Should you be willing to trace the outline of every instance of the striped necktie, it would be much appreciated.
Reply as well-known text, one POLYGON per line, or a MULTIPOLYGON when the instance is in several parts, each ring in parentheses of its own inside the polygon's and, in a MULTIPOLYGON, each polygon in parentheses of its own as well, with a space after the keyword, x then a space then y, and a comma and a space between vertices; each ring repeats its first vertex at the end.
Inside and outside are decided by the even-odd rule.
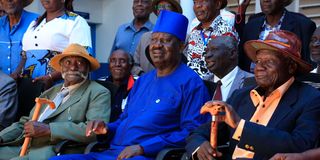
POLYGON ((62 102, 65 97, 69 94, 69 92, 68 88, 61 88, 63 89, 59 92, 58 92, 56 96, 53 100, 53 101, 55 105, 55 109, 50 109, 50 108, 48 105, 42 114, 40 116, 38 120, 40 122, 41 122, 51 115, 59 106, 62 102))

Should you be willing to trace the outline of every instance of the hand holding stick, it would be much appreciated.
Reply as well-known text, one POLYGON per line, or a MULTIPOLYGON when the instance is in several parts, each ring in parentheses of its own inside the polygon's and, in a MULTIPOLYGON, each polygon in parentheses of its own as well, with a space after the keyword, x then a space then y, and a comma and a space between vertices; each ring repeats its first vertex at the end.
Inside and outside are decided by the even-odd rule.
POLYGON ((212 105, 208 103, 207 103, 201 108, 200 112, 201 114, 210 113, 212 116, 211 128, 210 143, 213 148, 216 149, 217 147, 218 124, 221 120, 222 122, 223 115, 225 115, 225 110, 224 106, 220 105, 212 105))
MULTIPOLYGON (((48 104, 52 110, 53 109, 55 108, 55 105, 51 100, 43 98, 37 98, 35 99, 36 105, 35 109, 32 119, 32 121, 37 121, 39 117, 40 113, 41 106, 44 104, 48 104)), ((20 157, 25 156, 28 146, 31 140, 31 137, 25 137, 24 142, 22 146, 21 152, 20 153, 20 157)))

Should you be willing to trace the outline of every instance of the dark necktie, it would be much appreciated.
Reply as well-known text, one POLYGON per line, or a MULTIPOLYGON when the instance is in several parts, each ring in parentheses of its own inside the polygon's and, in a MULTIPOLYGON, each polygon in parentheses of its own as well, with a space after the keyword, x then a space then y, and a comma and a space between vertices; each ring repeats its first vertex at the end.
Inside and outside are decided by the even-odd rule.
POLYGON ((213 100, 220 100, 221 102, 222 98, 221 87, 222 84, 220 80, 216 83, 216 87, 215 92, 213 98, 213 100))

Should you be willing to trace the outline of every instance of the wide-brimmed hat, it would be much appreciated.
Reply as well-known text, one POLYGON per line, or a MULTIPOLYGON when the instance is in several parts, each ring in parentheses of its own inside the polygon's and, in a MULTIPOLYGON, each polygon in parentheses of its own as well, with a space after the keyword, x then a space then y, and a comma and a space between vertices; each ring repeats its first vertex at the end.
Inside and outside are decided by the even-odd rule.
POLYGON ((60 54, 56 55, 52 58, 50 62, 50 66, 56 70, 57 71, 61 72, 61 68, 60 61, 64 58, 68 56, 79 56, 84 58, 89 61, 90 65, 90 71, 92 71, 97 69, 100 67, 100 63, 93 57, 90 55, 84 47, 78 44, 71 44, 60 54))
POLYGON ((162 10, 160 13, 155 25, 153 29, 153 33, 157 32, 161 32, 166 33, 173 35, 182 41, 185 41, 186 37, 187 30, 188 26, 188 19, 183 15, 179 13, 174 12, 165 10, 162 10))
POLYGON ((289 5, 294 1, 292 0, 283 0, 283 3, 285 7, 289 5))
POLYGON ((253 40, 249 41, 244 44, 244 48, 246 53, 251 60, 254 61, 256 60, 256 55, 257 51, 266 49, 267 50, 273 50, 283 54, 284 56, 288 56, 298 64, 298 68, 297 69, 298 73, 309 73, 312 69, 312 65, 301 59, 301 42, 299 38, 293 33, 288 31, 281 30, 279 31, 273 31, 269 33, 265 40, 253 40))
POLYGON ((153 7, 153 11, 156 15, 157 10, 158 10, 157 6, 160 1, 165 1, 171 4, 172 5, 174 10, 173 11, 178 13, 182 13, 182 9, 178 1, 176 0, 154 0, 152 5, 153 7))
POLYGON ((32 3, 34 1, 32 0, 23 0, 23 7, 25 7, 32 3))

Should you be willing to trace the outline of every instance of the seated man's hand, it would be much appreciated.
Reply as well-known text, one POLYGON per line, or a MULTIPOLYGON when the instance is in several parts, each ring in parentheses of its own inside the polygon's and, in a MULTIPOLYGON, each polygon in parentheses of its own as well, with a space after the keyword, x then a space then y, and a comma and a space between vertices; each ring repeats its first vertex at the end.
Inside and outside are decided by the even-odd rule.
POLYGON ((48 124, 43 123, 35 121, 29 121, 24 124, 24 127, 25 137, 38 137, 47 136, 51 134, 50 128, 48 124))
POLYGON ((269 160, 305 160, 302 154, 298 153, 279 153, 275 155, 269 160))
POLYGON ((228 104, 222 101, 209 101, 208 103, 207 101, 205 105, 208 105, 209 108, 214 107, 219 107, 224 106, 226 114, 225 115, 223 119, 223 121, 227 124, 232 128, 236 129, 241 119, 240 118, 238 114, 233 110, 232 106, 231 106, 228 104))
POLYGON ((86 136, 90 136, 93 132, 94 133, 97 135, 106 134, 108 129, 108 127, 106 126, 104 121, 100 120, 96 120, 88 122, 86 130, 86 136))
POLYGON ((120 160, 130 158, 135 156, 142 155, 144 152, 143 148, 139 145, 134 145, 126 147, 119 155, 118 154, 117 160, 120 160))
POLYGON ((197 156, 199 160, 214 160, 216 156, 217 157, 221 157, 222 155, 223 154, 217 151, 218 150, 213 149, 208 141, 204 141, 206 142, 203 142, 200 146, 199 150, 197 152, 197 156))

